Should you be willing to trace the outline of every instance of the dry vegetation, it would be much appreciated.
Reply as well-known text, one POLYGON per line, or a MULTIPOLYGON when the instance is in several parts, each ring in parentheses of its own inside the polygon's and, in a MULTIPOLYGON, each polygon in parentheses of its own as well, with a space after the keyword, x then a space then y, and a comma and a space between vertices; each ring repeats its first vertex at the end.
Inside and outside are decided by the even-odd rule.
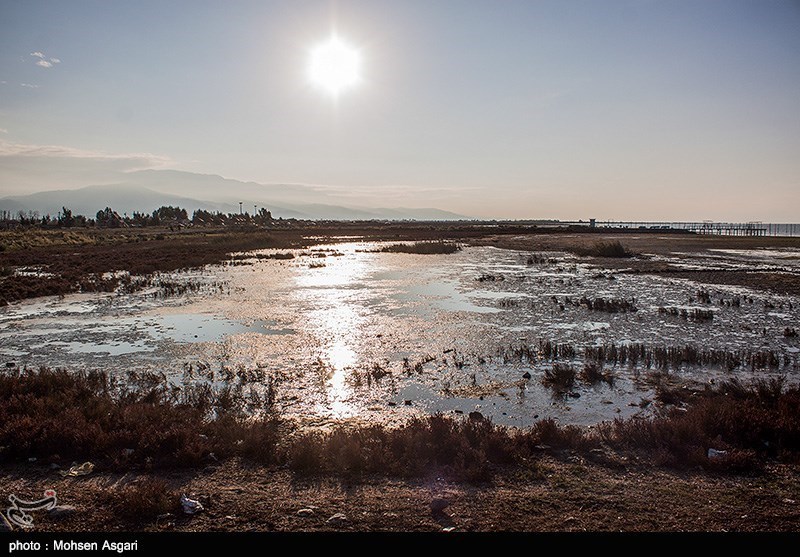
POLYGON ((632 252, 618 241, 603 241, 597 242, 590 246, 582 245, 572 246, 569 250, 577 255, 582 256, 613 258, 627 258, 634 257, 636 254, 632 252))
POLYGON ((380 252, 399 253, 422 254, 451 254, 459 251, 463 248, 458 244, 446 241, 435 241, 431 242, 417 242, 410 244, 394 244, 382 247, 376 251, 380 252))
MULTIPOLYGON (((795 463, 800 449, 800 390, 773 379, 747 386, 735 381, 701 391, 661 391, 660 400, 670 403, 653 418, 635 418, 603 424, 594 433, 572 426, 561 426, 552 420, 543 420, 522 431, 499 426, 475 412, 463 420, 439 415, 413 419, 399 428, 341 425, 328 432, 304 432, 268 413, 251 420, 229 388, 216 392, 206 389, 185 390, 180 394, 160 383, 137 389, 115 388, 104 373, 77 373, 43 368, 37 371, 6 372, 0 379, 0 444, 5 462, 36 458, 60 464, 89 459, 108 469, 121 470, 204 466, 210 459, 244 458, 258 463, 283 465, 299 475, 361 476, 365 473, 413 479, 434 472, 458 481, 479 482, 489 480, 496 471, 529 466, 543 450, 571 449, 586 454, 600 446, 635 454, 655 464, 681 468, 700 466, 717 470, 757 472, 768 458, 795 463), (727 451, 725 458, 708 459, 709 447, 727 451)), ((577 374, 571 366, 553 365, 551 382, 568 389, 577 374)))

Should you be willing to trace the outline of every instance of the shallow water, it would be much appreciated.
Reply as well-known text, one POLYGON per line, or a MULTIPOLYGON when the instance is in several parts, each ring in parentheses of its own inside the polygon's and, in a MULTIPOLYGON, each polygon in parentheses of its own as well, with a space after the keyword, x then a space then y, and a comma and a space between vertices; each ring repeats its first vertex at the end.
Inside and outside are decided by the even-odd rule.
MULTIPOLYGON (((296 251, 294 260, 246 259, 245 264, 213 266, 198 272, 170 274, 168 279, 209 285, 192 294, 163 298, 156 288, 134 294, 77 295, 28 301, 0 309, 0 355, 18 365, 102 369, 118 373, 149 371, 163 372, 173 383, 238 380, 236 372, 257 370, 259 379, 247 385, 263 392, 267 377, 276 392, 275 410, 317 423, 346 418, 389 423, 424 412, 468 413, 477 409, 498 423, 523 426, 545 417, 582 425, 652 410, 654 372, 642 366, 606 365, 615 377, 613 384, 587 384, 579 379, 568 393, 557 393, 542 384, 542 376, 554 361, 535 353, 532 361, 514 355, 513 347, 532 346, 537 353, 539 340, 572 345, 578 353, 570 360, 580 371, 584 347, 640 343, 650 346, 684 346, 733 351, 771 351, 782 357, 780 365, 764 370, 737 369, 733 372, 687 365, 670 371, 670 376, 702 382, 733 376, 744 378, 782 374, 794 380, 798 373, 798 338, 783 336, 784 329, 798 326, 800 300, 729 286, 712 286, 648 275, 614 274, 567 254, 548 254, 549 264, 528 264, 528 253, 475 246, 451 255, 423 255, 374 252, 377 244, 353 242, 296 251), (636 311, 610 313, 586 308, 580 298, 626 300, 636 311), (713 311, 713 320, 700 322, 658 312, 660 308, 713 311), (710 304, 698 298, 699 289, 710 296, 710 304)), ((709 256, 674 254, 670 259, 686 265, 747 266, 757 257, 760 265, 797 265, 793 255, 719 250, 709 256)))

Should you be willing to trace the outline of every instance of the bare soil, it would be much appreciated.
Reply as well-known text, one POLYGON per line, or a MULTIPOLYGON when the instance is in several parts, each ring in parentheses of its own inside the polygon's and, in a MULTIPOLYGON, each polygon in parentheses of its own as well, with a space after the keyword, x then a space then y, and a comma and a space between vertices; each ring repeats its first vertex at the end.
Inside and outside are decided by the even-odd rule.
POLYGON ((678 472, 612 459, 599 464, 576 455, 541 456, 528 470, 497 476, 490 484, 476 485, 447 482, 441 479, 407 480, 367 477, 347 480, 298 476, 286 470, 252 464, 235 459, 197 471, 165 471, 156 476, 166 480, 176 499, 183 492, 204 504, 204 511, 188 516, 179 510, 159 516, 126 516, 108 503, 114 493, 150 475, 144 472, 96 473, 84 477, 65 478, 43 466, 4 466, 0 471, 0 492, 34 500, 47 489, 56 489, 59 504, 75 506, 77 512, 57 520, 43 511, 32 511, 36 531, 108 532, 121 531, 190 532, 208 531, 245 532, 295 531, 432 532, 450 528, 456 531, 509 532, 795 532, 800 530, 800 476, 796 465, 774 464, 759 476, 732 476, 698 471, 678 472), (328 520, 339 512, 346 520, 328 520), (447 505, 438 511, 436 504, 447 505))

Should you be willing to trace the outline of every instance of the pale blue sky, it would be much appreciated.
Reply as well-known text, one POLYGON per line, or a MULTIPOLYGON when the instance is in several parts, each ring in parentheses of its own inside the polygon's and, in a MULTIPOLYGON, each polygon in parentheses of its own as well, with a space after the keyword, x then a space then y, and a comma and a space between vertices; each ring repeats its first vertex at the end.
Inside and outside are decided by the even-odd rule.
POLYGON ((470 1, 466 0, 264 1, 0 1, 0 195, 110 182, 119 171, 147 167, 173 168, 265 183, 295 183, 329 186, 332 195, 354 205, 437 206, 477 217, 501 218, 700 219, 800 221, 800 3, 789 1, 470 1), (310 49, 334 29, 363 56, 363 83, 333 100, 307 83, 306 68, 310 49))

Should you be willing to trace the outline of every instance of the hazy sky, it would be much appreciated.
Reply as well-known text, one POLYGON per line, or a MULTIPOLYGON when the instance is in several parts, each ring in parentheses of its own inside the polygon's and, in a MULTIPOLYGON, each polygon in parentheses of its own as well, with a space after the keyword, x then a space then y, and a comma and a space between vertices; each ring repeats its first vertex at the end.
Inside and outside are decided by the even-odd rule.
POLYGON ((504 218, 692 219, 800 221, 800 2, 763 0, 623 1, 400 0, 326 1, 64 1, 0 0, 0 194, 113 182, 122 171, 144 168, 171 168, 267 183, 294 183, 331 186, 331 191, 350 204, 443 208, 477 217, 504 218), (334 30, 361 52, 363 82, 334 99, 308 82, 309 51, 334 30))

